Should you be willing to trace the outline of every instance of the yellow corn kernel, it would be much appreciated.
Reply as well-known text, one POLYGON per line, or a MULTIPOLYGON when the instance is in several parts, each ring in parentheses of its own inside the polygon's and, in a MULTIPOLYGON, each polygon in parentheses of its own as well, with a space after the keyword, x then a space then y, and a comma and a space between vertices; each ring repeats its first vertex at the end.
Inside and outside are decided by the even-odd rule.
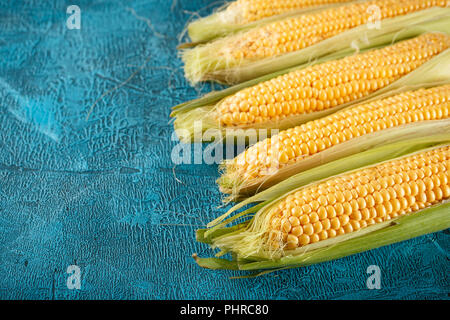
POLYGON ((282 14, 291 11, 337 3, 342 3, 352 1, 350 0, 238 0, 233 2, 228 6, 224 15, 233 17, 236 23, 245 24, 276 15, 282 14))
MULTIPOLYGON (((217 105, 215 116, 220 125, 227 127, 232 126, 249 126, 261 123, 280 120, 298 115, 310 113, 330 108, 362 98, 384 87, 401 78, 438 54, 450 47, 450 36, 438 33, 428 33, 410 40, 403 41, 391 46, 361 54, 351 56, 338 60, 327 62, 289 73, 242 90, 226 98, 217 105)), ((358 132, 355 128, 347 128, 340 136, 334 133, 335 129, 339 132, 343 127, 330 127, 333 134, 327 135, 325 139, 317 140, 315 145, 298 145, 303 152, 319 143, 319 147, 337 143, 342 139, 353 135, 358 132)), ((368 118, 356 117, 353 120, 355 124, 366 121, 368 118)), ((365 132, 375 130, 371 125, 359 129, 365 132)), ((431 112, 423 115, 424 119, 430 118, 435 115, 431 112)))
MULTIPOLYGON (((279 206, 273 212, 272 221, 279 215, 288 222, 290 213, 279 212, 279 207, 291 205, 296 209, 295 200, 307 196, 315 200, 323 197, 319 189, 330 190, 334 186, 343 186, 345 191, 354 194, 356 202, 365 201, 367 206, 363 208, 353 208, 349 205, 349 211, 344 213, 340 216, 330 219, 322 217, 313 224, 297 225, 295 232, 290 229, 282 228, 281 232, 282 236, 277 239, 268 239, 271 248, 281 248, 294 249, 318 241, 359 230, 368 226, 395 218, 433 205, 449 198, 450 194, 450 146, 445 146, 400 159, 394 160, 368 168, 333 178, 321 183, 305 188, 282 200, 279 206), (387 195, 387 188, 383 188, 382 181, 391 176, 392 172, 397 173, 400 177, 393 187, 398 186, 409 191, 404 194, 396 193, 397 199, 388 199, 376 195, 373 191, 372 196, 379 199, 378 203, 366 201, 370 194, 362 196, 353 191, 359 186, 365 186, 360 177, 366 178, 369 183, 380 186, 378 194, 387 195), (425 180, 439 182, 435 184, 429 184, 427 188, 419 191, 415 196, 411 192, 413 185, 425 180)), ((318 216, 319 209, 329 205, 335 208, 340 204, 350 204, 348 199, 336 197, 336 192, 330 192, 326 196, 333 194, 339 202, 330 202, 328 197, 324 198, 318 209, 312 212, 302 212, 302 207, 298 207, 301 215, 309 217, 318 216)), ((269 232, 280 232, 272 223, 269 232)))
MULTIPOLYGON (((425 120, 436 120, 445 119, 450 116, 450 85, 445 85, 428 89, 406 92, 398 95, 356 106, 331 115, 281 132, 277 135, 259 142, 236 157, 227 167, 230 171, 234 171, 246 181, 265 177, 270 173, 269 166, 275 166, 279 169, 293 164, 315 154, 334 146, 369 133, 425 120), (294 141, 297 146, 308 145, 308 148, 301 148, 300 153, 292 155, 280 162, 278 157, 287 146, 294 147, 294 141), (317 142, 316 137, 323 139, 328 138, 333 142, 328 147, 317 142), (341 132, 347 132, 350 134, 335 138, 332 138, 341 132), (253 171, 251 177, 246 171, 251 164, 253 171)), ((370 194, 360 206, 370 207, 387 200, 390 196, 388 190, 380 191, 381 183, 374 182, 354 190, 356 196, 370 194)), ((390 186, 389 191, 400 196, 405 196, 405 191, 399 184, 403 177, 394 173, 382 181, 384 187, 390 186)), ((330 196, 333 201, 349 201, 354 198, 348 189, 330 196)), ((431 190, 434 182, 429 179, 423 179, 420 184, 413 186, 414 190, 431 190)), ((411 178, 422 177, 422 172, 409 172, 411 178)), ((322 205, 330 199, 322 196, 316 200, 322 205)), ((346 213, 351 210, 349 203, 343 209, 346 213)), ((355 206, 360 204, 355 202, 355 206)))

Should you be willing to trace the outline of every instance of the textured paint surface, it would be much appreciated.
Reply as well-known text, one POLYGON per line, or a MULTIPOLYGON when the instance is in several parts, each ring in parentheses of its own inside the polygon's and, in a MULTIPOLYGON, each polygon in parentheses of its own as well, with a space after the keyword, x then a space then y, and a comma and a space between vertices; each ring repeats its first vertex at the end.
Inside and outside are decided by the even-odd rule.
POLYGON ((173 165, 170 154, 177 142, 172 141, 173 127, 168 123, 170 107, 211 89, 210 85, 194 89, 183 79, 182 66, 175 49, 186 21, 197 13, 204 15, 222 3, 204 0, 70 1, 0 1, 0 299, 27 299, 331 299, 425 298, 430 299, 448 299, 450 244, 448 230, 339 260, 302 269, 287 270, 257 278, 238 280, 228 280, 236 272, 203 270, 190 257, 195 251, 201 256, 212 255, 205 245, 195 243, 194 231, 222 212, 220 195, 214 182, 218 175, 216 165, 173 165), (81 8, 81 30, 69 30, 66 26, 66 7, 75 3, 81 8), (381 267, 381 290, 366 289, 367 268, 370 264, 381 267), (74 264, 81 268, 81 290, 69 290, 66 285, 68 266, 74 264), (88 121, 86 116, 93 105, 93 109, 88 121))

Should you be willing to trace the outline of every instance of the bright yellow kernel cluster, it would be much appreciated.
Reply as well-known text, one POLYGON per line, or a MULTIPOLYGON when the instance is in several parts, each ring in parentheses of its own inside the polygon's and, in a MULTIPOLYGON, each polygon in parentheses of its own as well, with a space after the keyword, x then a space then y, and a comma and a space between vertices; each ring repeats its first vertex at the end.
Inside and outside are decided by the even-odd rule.
POLYGON ((238 17, 237 22, 243 24, 253 22, 265 18, 291 11, 318 6, 321 6, 329 4, 348 2, 352 0, 238 0, 230 4, 230 5, 226 10, 238 17))
POLYGON ((324 110, 364 97, 377 90, 386 86, 407 74, 450 46, 450 37, 446 35, 437 33, 428 33, 410 40, 403 41, 391 46, 361 54, 355 55, 313 66, 284 75, 242 90, 226 98, 216 108, 216 118, 222 126, 245 126, 263 123, 270 121, 278 121, 290 116, 324 110))
POLYGON ((320 11, 321 12, 302 15, 297 17, 284 19, 244 33, 240 36, 231 38, 220 54, 227 56, 231 54, 234 60, 238 61, 242 59, 251 60, 256 60, 296 51, 314 44, 347 30, 372 21, 374 13, 370 8, 378 7, 380 19, 390 18, 429 8, 435 6, 450 6, 450 0, 379 0, 359 3, 353 3, 320 11))
POLYGON ((386 221, 430 206, 450 197, 450 147, 446 146, 405 158, 392 161, 335 178, 329 180, 294 193, 283 199, 274 210, 268 235, 269 244, 272 249, 284 248, 292 249, 358 230, 367 226, 386 221))
POLYGON ((237 168, 238 172, 242 179, 247 180, 262 178, 270 172, 270 168, 275 166, 280 169, 331 147, 361 136, 382 130, 420 121, 445 119, 450 117, 450 84, 438 87, 408 92, 384 99, 353 107, 317 120, 283 131, 271 138, 266 139, 257 143, 235 158, 232 165, 237 168))

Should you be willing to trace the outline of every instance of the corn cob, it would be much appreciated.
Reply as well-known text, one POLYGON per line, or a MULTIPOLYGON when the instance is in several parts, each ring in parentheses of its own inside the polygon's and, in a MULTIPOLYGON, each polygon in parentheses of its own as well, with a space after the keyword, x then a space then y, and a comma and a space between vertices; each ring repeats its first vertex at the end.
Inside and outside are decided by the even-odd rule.
POLYGON ((328 62, 290 73, 245 89, 223 100, 217 107, 216 116, 221 126, 246 126, 273 121, 278 121, 299 114, 310 113, 324 110, 362 98, 377 90, 385 87, 409 73, 424 63, 445 50, 450 46, 450 37, 443 34, 431 33, 410 40, 404 41, 392 46, 358 55, 350 56, 340 60, 328 62))
MULTIPOLYGON (((349 143, 357 144, 361 141, 368 141, 385 131, 390 139, 394 139, 396 129, 399 133, 406 128, 428 121, 448 119, 450 111, 450 84, 432 88, 406 92, 398 95, 349 108, 323 118, 283 131, 277 135, 257 143, 232 160, 224 163, 224 175, 219 180, 222 191, 229 193, 241 193, 240 189, 249 186, 264 189, 262 182, 274 176, 276 181, 276 175, 292 168, 298 170, 300 164, 315 156, 319 161, 310 165, 325 163, 327 158, 332 159, 331 153, 335 153, 338 148, 350 150, 349 143), (329 151, 325 157, 324 151, 329 151)), ((378 143, 384 143, 381 139, 378 143)))
MULTIPOLYGON (((198 232, 197 238, 234 255, 233 261, 212 258, 202 259, 195 257, 200 266, 209 268, 249 270, 272 269, 301 266, 326 261, 389 244, 450 227, 450 170, 450 147, 447 134, 446 144, 438 146, 357 170, 351 171, 298 187, 291 186, 291 190, 280 197, 276 195, 268 198, 262 205, 247 213, 256 212, 251 220, 228 228, 212 229, 198 232)), ((386 147, 379 147, 380 152, 385 152, 386 147)))
POLYGON ((280 248, 293 249, 323 240, 350 233, 374 224, 393 219, 429 207, 450 197, 450 147, 447 146, 402 159, 389 162, 339 177, 330 179, 325 182, 304 189, 286 197, 271 212, 269 221, 267 244, 271 250, 280 248))
MULTIPOLYGON (((434 7, 446 7, 450 5, 450 0, 377 0, 352 3, 338 7, 334 7, 317 12, 284 19, 259 27, 251 29, 246 32, 215 41, 211 43, 183 52, 183 58, 185 65, 186 77, 194 83, 200 80, 215 79, 214 72, 226 69, 241 68, 257 61, 278 57, 310 47, 323 41, 355 28, 371 22, 373 18, 372 8, 377 8, 380 21, 397 18, 434 7), (206 74, 212 73, 211 77, 206 74)), ((311 60, 321 54, 317 51, 313 56, 306 58, 311 60)), ((367 27, 360 32, 368 31, 367 27)), ((219 79, 223 81, 229 81, 226 79, 219 79)))
POLYGON ((328 115, 346 107, 372 99, 377 96, 409 87, 424 86, 431 84, 448 83, 450 76, 448 68, 450 57, 450 36, 439 33, 427 33, 417 37, 397 43, 393 45, 336 60, 332 60, 294 71, 240 90, 211 105, 187 105, 172 113, 175 117, 174 126, 181 140, 185 142, 202 140, 201 131, 199 138, 195 136, 195 124, 201 122, 203 132, 210 129, 215 130, 223 136, 246 136, 246 129, 265 129, 270 136, 272 129, 283 130, 328 115))
POLYGON ((308 12, 308 9, 321 8, 328 5, 343 3, 353 1, 351 0, 283 0, 276 1, 264 0, 238 0, 232 2, 223 9, 210 16, 203 18, 193 22, 188 25, 188 33, 192 40, 196 42, 206 41, 219 36, 245 29, 249 27, 253 27, 261 20, 267 21, 269 17, 280 16, 284 16, 299 13, 308 12))

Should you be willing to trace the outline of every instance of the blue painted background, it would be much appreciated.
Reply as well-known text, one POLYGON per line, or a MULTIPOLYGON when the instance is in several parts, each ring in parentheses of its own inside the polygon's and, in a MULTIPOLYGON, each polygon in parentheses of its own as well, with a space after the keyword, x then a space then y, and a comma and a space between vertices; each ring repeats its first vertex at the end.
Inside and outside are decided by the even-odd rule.
POLYGON ((218 177, 217 166, 197 165, 174 166, 169 155, 176 142, 171 140, 173 129, 169 122, 170 107, 212 89, 209 85, 193 89, 184 79, 181 64, 175 49, 186 21, 198 12, 203 16, 221 4, 206 0, 38 1, 2 0, 0 4, 0 298, 5 299, 300 299, 350 299, 409 298, 447 299, 450 287, 448 275, 450 244, 448 232, 437 233, 339 260, 302 269, 287 270, 254 279, 228 280, 236 272, 203 270, 190 258, 193 252, 205 257, 212 252, 204 245, 195 243, 194 231, 225 210, 216 208, 222 203, 214 180, 218 177), (367 267, 373 264, 380 266, 382 273, 382 290, 366 290, 367 267), (81 30, 69 30, 66 26, 66 7, 76 3, 81 9, 81 30), (66 285, 68 265, 79 265, 82 273, 82 290, 69 290, 66 285), (93 105, 91 117, 85 118, 93 105))

